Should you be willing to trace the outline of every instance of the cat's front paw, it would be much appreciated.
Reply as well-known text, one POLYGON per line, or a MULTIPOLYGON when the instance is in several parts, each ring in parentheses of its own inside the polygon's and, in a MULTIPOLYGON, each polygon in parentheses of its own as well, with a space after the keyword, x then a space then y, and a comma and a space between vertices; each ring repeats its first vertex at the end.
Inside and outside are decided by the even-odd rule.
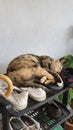
POLYGON ((42 84, 48 79, 46 78, 48 77, 44 76, 40 79, 40 83, 42 84))
POLYGON ((48 85, 50 83, 54 83, 55 81, 54 76, 51 80, 50 77, 48 80, 46 76, 44 76, 40 79, 40 83, 43 84, 48 85))

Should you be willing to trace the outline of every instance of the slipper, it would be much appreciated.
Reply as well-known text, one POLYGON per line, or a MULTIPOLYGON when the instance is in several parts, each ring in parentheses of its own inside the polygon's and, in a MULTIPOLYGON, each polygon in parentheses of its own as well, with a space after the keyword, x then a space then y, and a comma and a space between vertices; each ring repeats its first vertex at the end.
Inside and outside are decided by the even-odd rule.
POLYGON ((25 88, 20 88, 23 90, 27 90, 29 94, 30 98, 31 98, 36 101, 40 102, 45 100, 46 98, 46 92, 41 88, 36 88, 29 87, 25 88))
POLYGON ((16 117, 11 117, 9 121, 9 129, 12 130, 28 130, 27 126, 26 126, 20 118, 16 117))
POLYGON ((30 130, 40 130, 40 126, 39 122, 38 122, 30 116, 25 114, 21 116, 20 117, 20 118, 28 128, 30 130))
MULTIPOLYGON (((28 91, 17 92, 19 91, 18 87, 16 92, 15 89, 9 97, 7 97, 5 96, 6 90, 7 92, 7 88, 5 85, 4 87, 0 85, 0 95, 3 97, 12 104, 14 108, 18 110, 22 110, 26 108, 28 103, 28 91)), ((16 87, 15 86, 15 88, 16 88, 16 87)))

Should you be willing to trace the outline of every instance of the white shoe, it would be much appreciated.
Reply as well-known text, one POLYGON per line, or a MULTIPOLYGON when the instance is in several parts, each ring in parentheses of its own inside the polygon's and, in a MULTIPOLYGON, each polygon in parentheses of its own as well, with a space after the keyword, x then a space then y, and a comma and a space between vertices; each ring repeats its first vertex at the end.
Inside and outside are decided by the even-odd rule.
POLYGON ((12 104, 14 108, 18 110, 22 110, 26 108, 28 103, 28 91, 23 91, 19 93, 17 91, 13 91, 12 95, 11 95, 8 97, 5 96, 5 94, 7 90, 7 88, 2 88, 4 87, 0 86, 0 95, 3 97, 12 104))
POLYGON ((41 88, 36 88, 28 87, 26 88, 20 88, 23 90, 27 90, 29 94, 30 97, 34 100, 40 102, 45 100, 46 98, 46 92, 41 88))
POLYGON ((12 94, 13 90, 13 84, 11 80, 8 76, 1 74, 0 75, 0 85, 2 86, 3 83, 4 85, 4 81, 7 85, 7 92, 5 94, 6 97, 10 96, 12 94))
POLYGON ((9 130, 28 130, 27 126, 26 126, 20 118, 16 117, 11 117, 9 121, 9 130))

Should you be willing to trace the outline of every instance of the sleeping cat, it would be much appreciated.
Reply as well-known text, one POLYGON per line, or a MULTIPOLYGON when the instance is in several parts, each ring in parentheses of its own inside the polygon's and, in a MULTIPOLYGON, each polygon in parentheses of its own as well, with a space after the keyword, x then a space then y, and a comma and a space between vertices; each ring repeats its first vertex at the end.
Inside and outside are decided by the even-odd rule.
MULTIPOLYGON (((55 60, 52 58, 48 56, 40 56, 32 54, 24 54, 22 55, 21 55, 13 59, 9 64, 7 68, 7 76, 9 76, 15 86, 22 87, 20 86, 27 87, 25 86, 32 87, 42 87, 43 85, 47 85, 51 83, 55 83, 56 78, 55 80, 55 78, 51 72, 52 69, 52 72, 55 72, 55 74, 59 73, 61 71, 62 67, 62 65, 60 61, 59 60, 55 60)), ((60 83, 59 84, 60 86, 60 83)))

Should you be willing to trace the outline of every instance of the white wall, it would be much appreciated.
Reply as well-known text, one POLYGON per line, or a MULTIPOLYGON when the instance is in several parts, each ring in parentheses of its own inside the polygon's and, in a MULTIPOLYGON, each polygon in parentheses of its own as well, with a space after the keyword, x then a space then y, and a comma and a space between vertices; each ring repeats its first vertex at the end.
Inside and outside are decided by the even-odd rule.
POLYGON ((32 53, 40 55, 44 55, 42 54, 48 55, 52 57, 57 58, 62 56, 66 54, 73 54, 73 0, 0 0, 0 73, 5 73, 7 65, 12 59, 18 55, 25 53, 32 53))

